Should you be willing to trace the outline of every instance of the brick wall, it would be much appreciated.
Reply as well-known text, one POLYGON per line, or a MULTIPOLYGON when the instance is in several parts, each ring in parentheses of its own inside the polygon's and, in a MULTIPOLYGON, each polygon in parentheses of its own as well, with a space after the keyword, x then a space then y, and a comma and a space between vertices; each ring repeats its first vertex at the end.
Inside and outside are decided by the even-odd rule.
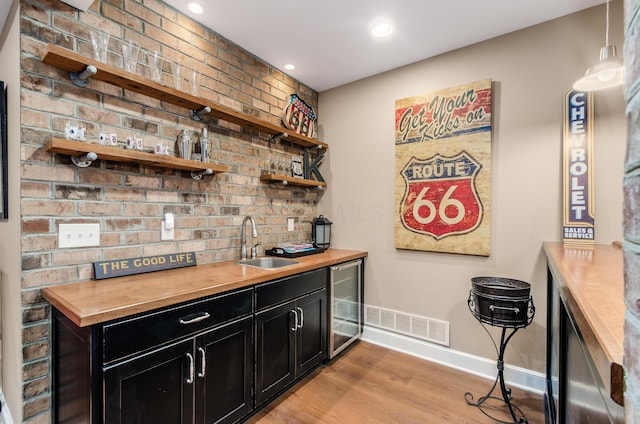
MULTIPOLYGON (((266 247, 280 241, 300 241, 310 237, 310 222, 315 215, 319 191, 293 187, 272 187, 258 180, 269 157, 301 155, 302 149, 283 142, 273 146, 266 135, 209 117, 198 123, 190 119, 186 110, 94 80, 86 90, 72 85, 67 73, 40 62, 46 45, 50 42, 91 57, 90 29, 98 26, 111 32, 108 63, 122 67, 120 39, 135 39, 145 51, 161 50, 163 56, 190 66, 192 58, 200 75, 198 96, 279 125, 279 115, 289 95, 296 92, 317 109, 317 93, 270 66, 253 55, 156 0, 96 0, 88 12, 80 12, 56 0, 22 0, 21 5, 21 218, 24 423, 51 422, 49 306, 40 297, 40 287, 92 278, 92 261, 196 250, 199 263, 239 258, 240 223, 245 215, 253 215, 258 225, 259 238, 266 247), (173 146, 180 129, 201 130, 206 124, 213 147, 213 159, 231 168, 229 173, 206 177, 198 183, 183 172, 99 160, 87 169, 74 167, 67 156, 47 154, 42 147, 51 136, 64 137, 65 124, 73 120, 85 125, 89 139, 97 140, 98 132, 117 133, 120 140, 131 134, 142 136, 148 148, 160 142, 173 146), (99 248, 57 249, 58 224, 62 223, 100 223, 102 241, 99 248), (174 212, 176 219, 175 241, 160 242, 160 224, 164 212, 174 212), (295 232, 287 232, 286 217, 297 217, 295 232)), ((138 72, 148 76, 148 69, 138 66, 138 72)))
POLYGON ((625 31, 624 59, 626 68, 625 95, 627 106, 628 138, 624 180, 624 229, 625 245, 624 250, 625 284, 625 301, 627 308, 625 327, 624 365, 626 375, 625 414, 627 423, 640 423, 640 2, 629 0, 624 0, 625 31))

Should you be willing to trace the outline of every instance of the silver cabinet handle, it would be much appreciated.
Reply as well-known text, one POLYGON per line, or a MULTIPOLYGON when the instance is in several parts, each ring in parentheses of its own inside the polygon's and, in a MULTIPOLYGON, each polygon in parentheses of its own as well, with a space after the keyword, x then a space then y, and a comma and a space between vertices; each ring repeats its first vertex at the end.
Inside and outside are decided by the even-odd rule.
POLYGON ((194 360, 193 356, 189 353, 186 354, 186 355, 189 361, 189 375, 186 380, 185 380, 187 384, 192 384, 194 380, 194 360))
POLYGON ((302 308, 298 307, 296 308, 300 313, 300 322, 297 328, 302 328, 304 325, 304 312, 302 308))
POLYGON ((298 315, 296 310, 293 309, 289 312, 292 312, 294 315, 294 320, 295 318, 294 325, 292 328, 289 328, 293 331, 297 331, 298 325, 298 315))
POLYGON ((204 312, 200 314, 200 315, 190 319, 184 318, 179 319, 179 323, 182 325, 187 325, 196 323, 204 320, 210 317, 210 315, 208 312, 204 312))
POLYGON ((201 356, 201 368, 197 375, 200 378, 204 378, 206 373, 206 354, 205 350, 201 347, 199 347, 198 350, 200 352, 201 356))
POLYGON ((356 266, 360 266, 362 262, 361 260, 356 260, 351 262, 339 265, 334 266, 330 266, 331 271, 341 271, 345 269, 351 268, 356 266))

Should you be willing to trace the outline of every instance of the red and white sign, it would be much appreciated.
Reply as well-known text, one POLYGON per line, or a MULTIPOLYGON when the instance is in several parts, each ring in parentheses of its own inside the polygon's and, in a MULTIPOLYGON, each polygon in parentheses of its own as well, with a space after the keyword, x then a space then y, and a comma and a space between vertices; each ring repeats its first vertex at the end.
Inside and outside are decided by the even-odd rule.
POLYGON ((286 128, 290 129, 298 133, 311 138, 315 137, 316 133, 316 116, 314 110, 295 94, 292 94, 283 112, 282 120, 286 128))
POLYGON ((492 94, 491 80, 483 80, 397 101, 395 118, 396 172, 396 201, 397 207, 395 239, 396 248, 489 256, 490 248, 490 177, 492 94))
POLYGON ((475 187, 475 177, 482 167, 467 152, 463 152, 455 157, 448 158, 437 155, 427 160, 414 159, 408 163, 402 173, 408 184, 401 208, 401 218, 405 227, 415 232, 431 236, 438 240, 448 236, 470 233, 480 224, 482 215, 482 204, 475 187))

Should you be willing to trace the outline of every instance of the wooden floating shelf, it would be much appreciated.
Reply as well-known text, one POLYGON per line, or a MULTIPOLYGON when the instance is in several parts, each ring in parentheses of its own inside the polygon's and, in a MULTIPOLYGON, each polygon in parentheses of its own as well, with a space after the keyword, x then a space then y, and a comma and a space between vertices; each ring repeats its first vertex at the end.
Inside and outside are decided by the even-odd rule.
POLYGON ((106 82, 131 91, 198 112, 208 107, 212 110, 207 113, 214 117, 220 119, 275 136, 286 134, 285 140, 304 147, 310 147, 326 149, 328 145, 324 143, 271 123, 253 117, 224 106, 210 102, 192 95, 161 84, 109 64, 100 62, 59 46, 49 44, 42 62, 72 73, 80 74, 90 65, 94 66, 98 71, 89 78, 106 82))
POLYGON ((323 188, 327 187, 327 183, 319 181, 314 180, 310 180, 275 174, 265 174, 260 177, 261 181, 264 181, 274 183, 281 183, 285 185, 294 185, 298 186, 307 187, 323 188))
POLYGON ((163 168, 189 171, 196 172, 211 170, 213 174, 229 172, 229 170, 227 166, 204 162, 183 159, 171 156, 161 155, 116 147, 69 140, 57 138, 53 138, 46 143, 45 151, 73 156, 81 156, 92 152, 96 154, 99 159, 108 160, 118 162, 133 163, 163 168))

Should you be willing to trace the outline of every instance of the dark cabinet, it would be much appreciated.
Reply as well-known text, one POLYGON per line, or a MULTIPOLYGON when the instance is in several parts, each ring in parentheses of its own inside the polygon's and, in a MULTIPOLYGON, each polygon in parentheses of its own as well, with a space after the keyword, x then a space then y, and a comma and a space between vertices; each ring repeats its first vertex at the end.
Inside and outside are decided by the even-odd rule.
POLYGON ((197 367, 195 389, 196 397, 195 401, 196 405, 195 424, 224 423, 234 423, 249 413, 253 409, 251 400, 253 365, 253 317, 248 317, 240 321, 206 333, 196 338, 196 362, 201 361, 197 367))
POLYGON ((548 268, 547 290, 547 357, 545 407, 546 421, 550 424, 580 424, 584 423, 603 424, 619 424, 624 422, 624 408, 613 400, 597 370, 594 360, 588 348, 582 331, 588 324, 582 313, 563 292, 561 281, 556 278, 552 270, 548 268))
POLYGON ((256 303, 258 310, 255 316, 256 328, 256 353, 255 402, 257 406, 267 401, 285 389, 298 378, 315 367, 327 358, 326 328, 327 324, 327 297, 326 293, 327 269, 321 269, 256 287, 256 303))
POLYGON ((251 351, 252 317, 247 317, 182 342, 177 343, 106 369, 104 375, 106 423, 132 424, 179 423, 233 423, 251 411, 251 380, 252 360, 251 351))
POLYGON ((189 340, 166 347, 107 369, 104 373, 105 403, 105 423, 135 424, 154 423, 191 423, 193 415, 193 395, 192 382, 188 383, 189 367, 185 359, 192 351, 192 341, 189 340))
POLYGON ((108 424, 179 424, 188 423, 207 424, 240 422, 328 358, 327 327, 327 296, 328 268, 315 270, 246 288, 88 327, 78 327, 61 312, 54 309, 53 334, 54 423, 108 424))
POLYGON ((56 422, 67 423, 143 424, 148 423, 233 423, 248 414, 252 409, 251 395, 253 367, 253 289, 246 289, 127 319, 119 320, 85 329, 76 327, 57 311, 55 313, 54 338, 65 343, 56 343, 54 362, 56 422), (65 380, 64 370, 74 369, 76 382, 68 382, 70 389, 62 390, 59 382, 65 380))

